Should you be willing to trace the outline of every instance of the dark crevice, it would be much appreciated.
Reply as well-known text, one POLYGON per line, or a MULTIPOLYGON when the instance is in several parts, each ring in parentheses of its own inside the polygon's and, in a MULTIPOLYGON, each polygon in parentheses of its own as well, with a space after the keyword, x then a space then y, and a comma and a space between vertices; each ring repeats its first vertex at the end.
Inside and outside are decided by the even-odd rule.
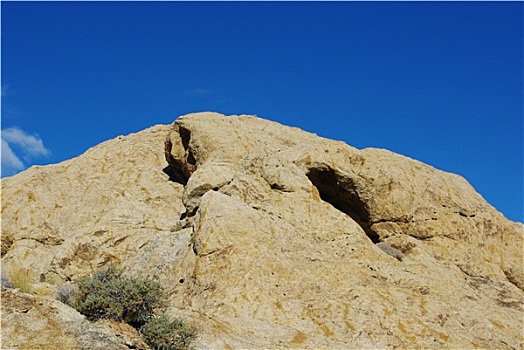
POLYGON ((169 165, 169 166, 163 169, 164 172, 170 176, 169 180, 179 183, 185 186, 190 176, 196 169, 196 160, 189 146, 191 135, 191 131, 178 125, 178 132, 182 146, 185 152, 183 156, 179 154, 174 157, 172 153, 173 145, 172 141, 168 139, 164 144, 166 159, 169 165))
POLYGON ((509 283, 513 284, 516 287, 523 291, 524 291, 524 289, 523 287, 516 276, 514 275, 513 271, 509 270, 504 270, 504 272, 505 276, 509 283))
POLYGON ((196 161, 190 149, 186 152, 188 153, 187 156, 187 163, 193 165, 193 166, 196 165, 196 161))
MULTIPOLYGON (((395 219, 382 219, 376 220, 370 223, 370 225, 376 224, 379 223, 391 222, 399 224, 407 224, 415 222, 416 221, 411 221, 407 218, 399 218, 395 219)), ((432 218, 431 220, 433 220, 432 218)))
POLYGON ((184 148, 185 149, 187 149, 189 147, 189 143, 191 135, 190 131, 188 129, 181 127, 179 127, 179 135, 181 139, 182 144, 184 148))
POLYGON ((169 176, 169 181, 175 182, 180 184, 184 186, 186 185, 188 180, 186 176, 178 169, 171 165, 169 165, 163 169, 162 170, 163 172, 169 176))
POLYGON ((364 231, 373 243, 380 243, 379 235, 371 229, 370 216, 365 203, 360 198, 355 188, 354 184, 346 179, 342 187, 334 171, 330 169, 310 169, 306 175, 312 183, 317 189, 322 200, 332 205, 333 207, 349 216, 362 227, 364 231))
POLYGON ((181 127, 179 129, 179 133, 182 143, 183 146, 187 153, 187 163, 194 165, 196 164, 196 161, 190 149, 189 148, 189 143, 191 136, 191 131, 185 128, 181 127))

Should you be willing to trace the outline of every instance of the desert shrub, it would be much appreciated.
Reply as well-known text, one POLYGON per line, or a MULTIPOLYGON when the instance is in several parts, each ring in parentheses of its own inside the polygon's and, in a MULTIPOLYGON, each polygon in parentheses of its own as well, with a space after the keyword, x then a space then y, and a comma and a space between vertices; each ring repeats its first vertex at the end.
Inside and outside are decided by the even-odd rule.
POLYGON ((77 288, 73 285, 65 283, 63 283, 58 286, 56 291, 55 294, 55 299, 60 301, 65 304, 69 305, 72 301, 73 296, 77 288))
POLYGON ((152 318, 140 328, 140 333, 144 341, 154 350, 181 350, 188 349, 191 342, 196 337, 196 332, 194 328, 186 325, 183 321, 179 320, 170 321, 170 319, 165 315, 160 315, 162 316, 152 318))
POLYGON ((111 264, 107 269, 96 271, 92 277, 83 277, 76 281, 76 290, 71 301, 70 305, 86 316, 89 320, 110 319, 128 323, 136 328, 141 326, 153 316, 155 310, 162 309, 167 306, 167 298, 165 292, 158 282, 149 279, 137 278, 123 276, 123 271, 111 264))
POLYGON ((153 349, 169 350, 188 349, 190 342, 194 339, 196 332, 194 328, 186 326, 181 320, 170 321, 168 317, 164 315, 155 318, 155 312, 165 309, 167 305, 167 296, 160 284, 155 281, 147 279, 127 277, 123 275, 123 271, 111 264, 106 270, 98 270, 90 277, 83 277, 76 281, 76 287, 63 285, 57 289, 57 299, 61 298, 84 315, 90 320, 109 319, 127 323, 139 330, 145 342, 153 349))
POLYGON ((6 287, 10 284, 10 288, 15 288, 19 289, 23 293, 31 293, 32 289, 32 282, 27 269, 20 268, 18 265, 11 265, 7 271, 7 273, 2 272, 2 285, 6 287))

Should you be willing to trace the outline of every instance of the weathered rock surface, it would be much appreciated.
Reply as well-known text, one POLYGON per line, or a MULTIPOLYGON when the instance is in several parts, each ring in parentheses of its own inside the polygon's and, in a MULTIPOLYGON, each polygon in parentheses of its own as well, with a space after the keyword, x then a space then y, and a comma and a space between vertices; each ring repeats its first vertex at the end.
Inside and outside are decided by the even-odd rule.
POLYGON ((101 144, 78 158, 52 166, 34 167, 18 175, 2 180, 2 262, 6 265, 15 264, 31 271, 34 280, 56 285, 114 261, 131 273, 158 279, 171 292, 172 314, 189 320, 200 328, 196 348, 479 348, 523 349, 524 277, 522 262, 523 225, 509 221, 492 207, 462 178, 385 150, 360 149, 252 116, 225 116, 213 113, 200 113, 181 117, 171 126, 158 126, 101 144), (165 159, 162 150, 166 134, 165 159))
POLYGON ((26 349, 31 350, 40 349, 44 350, 53 349, 82 349, 105 350, 109 349, 122 350, 132 349, 145 350, 150 349, 142 340, 136 330, 129 325, 107 320, 99 321, 95 323, 87 321, 83 315, 58 301, 43 297, 20 293, 16 290, 2 288, 2 312, 1 323, 2 349, 26 349))
POLYGON ((170 231, 175 221, 185 210, 180 200, 184 186, 168 181, 169 177, 163 170, 167 166, 162 150, 169 126, 156 126, 139 133, 120 137, 103 143, 89 150, 79 157, 55 165, 32 167, 26 171, 13 177, 2 179, 2 261, 8 266, 15 261, 20 268, 31 270, 34 282, 47 282, 55 285, 91 271, 110 262, 118 264, 135 259, 142 261, 138 265, 152 267, 147 273, 154 277, 172 264, 177 251, 183 244, 178 235, 173 235, 170 231), (159 246, 164 253, 153 253, 159 246))

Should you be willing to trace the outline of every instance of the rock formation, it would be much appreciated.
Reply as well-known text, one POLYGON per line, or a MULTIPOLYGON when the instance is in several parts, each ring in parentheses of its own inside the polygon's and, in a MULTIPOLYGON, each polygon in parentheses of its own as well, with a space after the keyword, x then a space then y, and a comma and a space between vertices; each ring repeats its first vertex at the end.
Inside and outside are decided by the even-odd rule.
MULTIPOLYGON (((325 348, 473 348, 522 349, 524 275, 522 263, 523 225, 509 221, 489 204, 462 178, 386 150, 357 148, 252 116, 224 116, 213 112, 181 116, 171 127, 161 125, 98 145, 77 158, 55 165, 31 168, 18 175, 2 180, 2 264, 28 269, 38 290, 48 290, 112 262, 121 265, 128 273, 158 279, 171 295, 171 315, 187 319, 200 329, 195 348, 325 348)), ((16 336, 2 329, 2 338, 6 345, 16 336)), ((3 303, 2 324, 12 312, 3 303)))
POLYGON ((80 349, 103 350, 111 349, 118 350, 134 349, 145 350, 150 349, 142 340, 136 330, 127 324, 123 324, 108 320, 103 320, 95 323, 87 321, 80 313, 56 300, 43 297, 20 293, 16 290, 2 289, 2 349, 14 348, 19 349, 80 349))

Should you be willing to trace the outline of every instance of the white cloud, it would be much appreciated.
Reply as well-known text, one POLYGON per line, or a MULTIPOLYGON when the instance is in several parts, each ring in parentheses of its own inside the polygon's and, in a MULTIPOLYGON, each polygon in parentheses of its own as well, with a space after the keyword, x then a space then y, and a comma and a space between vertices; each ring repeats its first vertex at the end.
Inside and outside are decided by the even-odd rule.
POLYGON ((38 156, 47 156, 50 152, 45 147, 42 140, 38 136, 30 135, 21 130, 17 128, 9 128, 2 130, 1 134, 1 138, 10 144, 19 146, 25 152, 27 156, 31 157, 38 156))
POLYGON ((24 165, 21 160, 17 157, 10 147, 8 143, 2 138, 1 143, 1 174, 7 176, 12 175, 24 169, 24 165))
POLYGON ((42 140, 37 136, 28 134, 22 130, 17 128, 8 128, 1 131, 1 171, 2 175, 7 176, 15 174, 25 168, 25 163, 21 160, 22 156, 26 162, 38 157, 47 156, 51 153, 44 145, 42 140))

